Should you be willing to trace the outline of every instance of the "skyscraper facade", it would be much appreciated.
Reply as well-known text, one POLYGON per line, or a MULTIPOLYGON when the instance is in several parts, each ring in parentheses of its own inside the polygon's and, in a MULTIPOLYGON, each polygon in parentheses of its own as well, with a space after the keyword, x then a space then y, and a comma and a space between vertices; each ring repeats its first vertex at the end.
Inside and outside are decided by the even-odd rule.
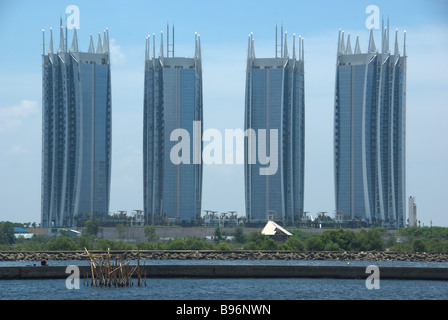
POLYGON ((353 51, 349 34, 345 44, 344 33, 339 32, 336 74, 334 124, 334 140, 335 196, 337 213, 342 214, 349 220, 361 220, 371 225, 398 228, 406 225, 405 196, 405 125, 406 95, 406 41, 404 33, 404 48, 401 56, 398 44, 398 30, 395 35, 395 46, 393 51, 389 49, 389 21, 386 28, 382 28, 382 46, 380 50, 376 49, 372 28, 367 52, 361 53, 358 37, 353 51))
POLYGON ((298 47, 296 43, 297 38, 294 33, 291 54, 288 50, 287 35, 282 28, 279 46, 276 33, 275 58, 255 58, 254 39, 252 33, 249 37, 246 80, 245 115, 245 130, 253 129, 257 135, 256 139, 250 136, 245 141, 245 162, 244 166, 245 184, 245 199, 246 215, 249 222, 254 223, 263 223, 269 220, 280 222, 284 225, 292 225, 299 221, 303 214, 304 206, 304 159, 305 135, 304 131, 305 119, 304 78, 304 53, 303 38, 298 37, 298 47), (274 174, 261 174, 261 168, 266 167, 263 160, 260 156, 262 149, 266 150, 266 156, 278 158, 278 168, 274 174), (277 154, 271 149, 273 141, 277 146, 277 154), (255 155, 262 161, 255 161, 255 155), (274 129, 277 135, 272 135, 274 129), (271 140, 277 138, 276 142, 271 140))
POLYGON ((48 53, 45 52, 45 35, 43 31, 42 78, 43 107, 42 168, 41 222, 43 227, 59 226, 64 227, 72 227, 77 225, 79 221, 88 218, 99 218, 108 214, 109 207, 111 157, 111 79, 108 30, 104 32, 103 41, 99 33, 96 50, 91 36, 88 52, 81 52, 78 48, 77 32, 75 28, 70 49, 67 43, 67 29, 63 29, 61 21, 59 48, 54 53, 52 32, 50 28, 50 43, 48 53))
MULTIPOLYGON (((153 33, 152 50, 150 36, 146 40, 144 83, 144 119, 143 142, 143 162, 144 202, 145 224, 161 224, 173 222, 179 224, 192 224, 200 217, 201 209, 202 185, 202 161, 193 161, 189 151, 195 149, 193 137, 201 137, 203 113, 201 48, 199 35, 195 35, 195 51, 194 58, 183 58, 174 56, 174 27, 171 45, 167 33, 166 55, 164 52, 163 37, 161 33, 160 50, 156 57, 155 37, 153 33), (180 141, 189 147, 176 152, 176 146, 180 141), (176 158, 180 157, 189 159, 178 163, 171 158, 174 152, 176 158)), ((198 142, 199 147, 196 151, 200 153, 202 149, 202 141, 198 142)))

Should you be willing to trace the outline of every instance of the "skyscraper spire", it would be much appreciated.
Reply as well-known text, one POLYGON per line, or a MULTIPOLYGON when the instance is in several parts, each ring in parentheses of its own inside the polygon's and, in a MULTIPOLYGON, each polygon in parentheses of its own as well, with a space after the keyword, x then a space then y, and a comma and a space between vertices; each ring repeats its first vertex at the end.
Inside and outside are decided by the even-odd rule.
POLYGON ((101 39, 101 35, 99 31, 98 36, 98 42, 97 46, 96 53, 103 53, 103 49, 101 39))
POLYGON ((43 28, 42 30, 43 44, 43 55, 45 55, 45 32, 43 28))
POLYGON ((50 42, 49 49, 49 53, 53 53, 53 39, 52 28, 50 28, 50 42))
POLYGON ((387 33, 386 31, 387 39, 387 52, 390 52, 389 45, 390 47, 390 33, 389 18, 387 20, 387 33))
POLYGON ((163 31, 161 31, 161 38, 160 47, 159 54, 159 58, 163 58, 164 57, 163 50, 163 31))
POLYGON ((153 33, 153 51, 152 58, 155 59, 155 33, 153 33))
POLYGON ((284 48, 284 58, 289 58, 289 56, 287 44, 287 32, 285 32, 284 48))
POLYGON ((201 51, 201 45, 200 34, 198 34, 198 59, 201 59, 202 54, 201 51))
POLYGON ((340 49, 341 33, 341 29, 339 29, 338 38, 337 52, 338 54, 342 53, 339 51, 341 51, 340 49))
POLYGON ((253 33, 251 32, 248 37, 248 59, 254 59, 255 57, 254 44, 254 40, 253 33))
POLYGON ((296 57, 296 43, 295 45, 296 41, 296 35, 297 34, 293 33, 293 58, 295 61, 296 57))
POLYGON ((350 34, 349 32, 347 39, 346 54, 352 54, 352 51, 350 39, 350 34))
POLYGON ((304 61, 304 39, 302 36, 301 41, 301 56, 302 54, 301 60, 304 61))
POLYGON ((200 34, 199 36, 197 32, 195 32, 195 53, 194 55, 195 59, 201 59, 201 53, 200 38, 200 34))
POLYGON ((88 50, 88 53, 95 53, 95 51, 93 39, 92 34, 90 34, 90 42, 88 50))
POLYGON ((251 33, 251 56, 254 60, 255 59, 255 55, 254 40, 253 33, 251 33))
POLYGON ((149 42, 149 34, 146 38, 145 47, 145 61, 149 59, 149 54, 148 50, 149 42))
POLYGON ((403 55, 404 57, 408 56, 406 54, 406 29, 404 32, 404 40, 403 51, 403 55))
POLYGON ((355 46, 354 54, 360 54, 362 53, 360 48, 359 39, 359 35, 357 35, 355 46))
POLYGON ((103 53, 109 53, 109 44, 108 29, 106 29, 105 31, 104 29, 103 36, 103 46, 102 44, 103 49, 103 53))
POLYGON ((390 40, 389 35, 389 18, 387 21, 387 26, 384 26, 384 18, 382 21, 382 53, 385 53, 390 52, 389 47, 390 40))
POLYGON ((77 32, 75 27, 74 29, 74 33, 72 43, 70 50, 70 52, 78 52, 78 47, 77 32))
POLYGON ((341 31, 341 29, 339 29, 338 44, 338 54, 344 54, 345 52, 345 46, 344 35, 344 31, 341 31))
POLYGON ((376 52, 376 48, 374 40, 373 32, 373 28, 372 26, 370 33, 369 44, 368 49, 368 53, 374 53, 376 52))
POLYGON ((60 41, 58 50, 58 54, 60 52, 65 52, 65 47, 64 32, 62 24, 62 20, 61 19, 60 34, 60 41))
POLYGON ((400 55, 398 43, 398 29, 396 29, 395 38, 395 48, 394 55, 400 56, 398 55, 400 55))

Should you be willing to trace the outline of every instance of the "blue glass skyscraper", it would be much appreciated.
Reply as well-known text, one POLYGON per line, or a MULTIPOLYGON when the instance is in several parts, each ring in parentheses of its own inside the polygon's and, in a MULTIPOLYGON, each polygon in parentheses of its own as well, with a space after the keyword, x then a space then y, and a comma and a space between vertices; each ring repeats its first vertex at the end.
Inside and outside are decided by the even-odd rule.
POLYGON ((99 218, 108 214, 109 206, 111 160, 111 81, 108 31, 104 31, 103 42, 99 33, 96 50, 91 36, 88 52, 81 52, 78 48, 77 32, 75 28, 71 48, 67 44, 67 29, 64 30, 61 22, 59 48, 53 53, 53 32, 50 28, 50 45, 48 53, 45 52, 45 36, 43 32, 43 55, 42 77, 43 115, 41 221, 43 227, 59 226, 66 227, 76 226, 78 221, 88 218, 99 218))
MULTIPOLYGON (((203 102, 202 97, 202 74, 200 36, 196 34, 194 58, 183 58, 174 56, 174 27, 173 30, 173 43, 169 44, 169 38, 167 34, 166 55, 164 54, 163 37, 161 33, 160 49, 157 57, 155 46, 155 34, 153 40, 152 51, 150 37, 146 39, 144 85, 144 119, 143 142, 143 162, 144 202, 145 224, 159 224, 174 223, 186 225, 192 224, 200 217, 201 209, 202 185, 202 161, 193 161, 194 155, 185 162, 179 163, 173 163, 171 156, 172 150, 178 142, 178 136, 172 137, 173 133, 181 129, 190 139, 182 142, 190 145, 190 150, 195 150, 193 136, 202 137, 203 102)), ((199 142, 198 152, 202 152, 202 141, 199 142)))
POLYGON ((304 79, 304 53, 303 38, 298 37, 298 54, 296 54, 296 38, 294 34, 291 54, 288 50, 287 35, 281 31, 281 44, 277 45, 277 34, 276 37, 275 58, 255 58, 254 41, 252 33, 249 37, 246 79, 245 124, 245 131, 254 129, 254 136, 245 140, 245 199, 246 215, 249 222, 254 223, 262 223, 268 220, 274 220, 285 225, 294 225, 302 217, 304 208, 304 171, 305 135, 304 130, 305 120, 304 79), (277 157, 278 167, 274 174, 261 174, 260 169, 266 167, 260 153, 262 149, 266 150, 266 156, 277 157), (278 155, 274 150, 270 150, 273 142, 277 143, 278 155), (270 141, 275 138, 270 130, 277 130, 277 141, 270 141))
POLYGON ((405 196, 405 122, 406 100, 406 50, 405 37, 403 54, 400 55, 398 43, 398 30, 395 36, 395 46, 393 53, 389 48, 389 21, 386 28, 382 27, 382 47, 380 51, 376 48, 372 29, 367 52, 361 53, 358 37, 353 51, 349 34, 345 44, 344 33, 339 33, 336 75, 334 129, 335 200, 337 213, 344 215, 347 220, 361 220, 370 225, 398 228, 406 225, 405 196))

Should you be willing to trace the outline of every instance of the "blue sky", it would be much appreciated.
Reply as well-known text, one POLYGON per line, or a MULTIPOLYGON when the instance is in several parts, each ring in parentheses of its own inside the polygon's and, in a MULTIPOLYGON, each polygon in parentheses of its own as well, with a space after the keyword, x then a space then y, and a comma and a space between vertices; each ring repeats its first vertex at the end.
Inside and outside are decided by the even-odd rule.
MULTIPOLYGON (((365 52, 368 42, 368 31, 365 25, 367 17, 366 6, 377 5, 381 17, 390 18, 391 30, 399 29, 400 50, 403 43, 403 31, 407 30, 408 75, 407 80, 407 196, 416 196, 419 220, 425 224, 448 226, 446 198, 448 175, 447 121, 448 115, 448 63, 446 57, 448 50, 448 1, 442 1, 284 1, 155 1, 18 1, 0 0, 0 217, 0 221, 40 222, 41 152, 41 73, 42 29, 46 29, 46 46, 48 50, 49 28, 58 30, 60 17, 65 18, 66 6, 77 5, 80 11, 79 48, 87 51, 90 36, 109 28, 112 52, 112 77, 113 139, 111 201, 110 211, 142 209, 142 150, 143 76, 145 36, 156 32, 157 47, 161 30, 165 31, 167 22, 175 25, 176 56, 194 56, 194 32, 200 33, 202 43, 205 128, 230 129, 243 128, 244 88, 248 33, 254 32, 256 56, 263 57, 274 56, 275 24, 282 25, 287 33, 301 35, 305 38, 306 101, 305 210, 314 215, 319 211, 334 213, 333 144, 333 105, 336 49, 339 28, 360 38, 361 49, 365 52)), ((204 166, 203 209, 223 211, 236 210, 240 215, 244 215, 244 192, 243 165, 222 165, 204 166)), ((375 30, 376 45, 380 45, 380 30, 375 30)))

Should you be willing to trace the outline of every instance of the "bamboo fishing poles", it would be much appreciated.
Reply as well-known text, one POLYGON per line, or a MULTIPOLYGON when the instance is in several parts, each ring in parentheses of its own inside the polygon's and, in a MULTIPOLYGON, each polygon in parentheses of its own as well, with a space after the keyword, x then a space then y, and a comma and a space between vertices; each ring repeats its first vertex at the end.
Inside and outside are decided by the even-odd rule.
POLYGON ((115 255, 115 259, 111 255, 109 248, 106 253, 90 253, 85 247, 85 251, 89 258, 91 274, 84 280, 88 283, 88 279, 90 279, 90 286, 95 287, 118 287, 133 286, 134 284, 131 278, 137 278, 137 285, 140 286, 146 285, 146 271, 142 265, 140 265, 140 253, 137 254, 137 265, 131 265, 132 260, 126 260, 124 254, 115 255))

